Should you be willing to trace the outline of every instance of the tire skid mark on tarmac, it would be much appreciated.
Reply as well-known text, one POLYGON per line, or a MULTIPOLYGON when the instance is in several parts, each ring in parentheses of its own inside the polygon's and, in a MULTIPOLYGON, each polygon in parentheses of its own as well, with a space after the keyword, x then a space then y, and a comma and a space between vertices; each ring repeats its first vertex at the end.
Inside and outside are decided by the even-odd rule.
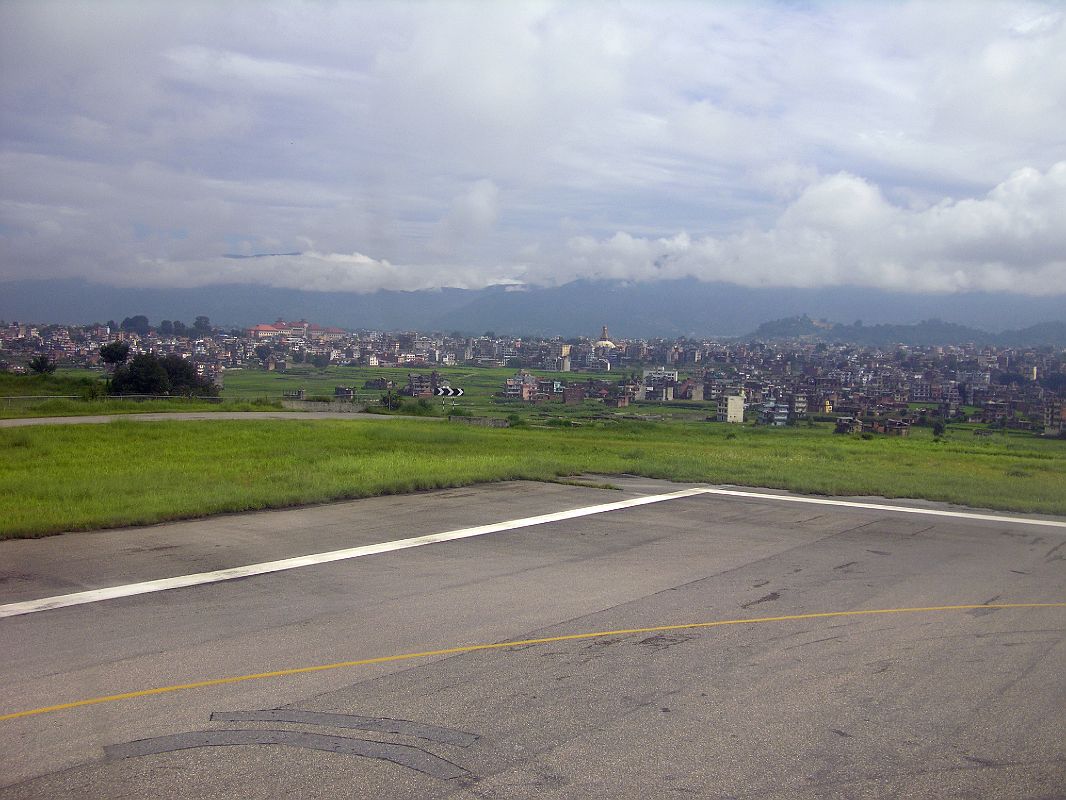
POLYGON ((121 759, 154 755, 188 749, 225 746, 280 745, 385 760, 437 778, 450 779, 467 775, 468 771, 447 760, 411 745, 374 741, 327 734, 285 730, 240 729, 189 732, 133 741, 125 744, 109 745, 104 748, 105 754, 109 759, 121 759))
POLYGON ((406 720, 359 716, 355 715, 306 711, 295 709, 269 709, 252 711, 212 712, 210 721, 243 722, 278 722, 336 727, 389 733, 410 736, 440 743, 468 747, 478 741, 478 735, 449 728, 406 720))

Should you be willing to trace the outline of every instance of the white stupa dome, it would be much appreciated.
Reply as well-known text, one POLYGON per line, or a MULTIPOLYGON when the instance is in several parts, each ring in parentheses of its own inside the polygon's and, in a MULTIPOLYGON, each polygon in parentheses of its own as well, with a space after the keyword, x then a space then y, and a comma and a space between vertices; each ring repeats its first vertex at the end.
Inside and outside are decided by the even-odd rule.
POLYGON ((601 339, 593 344, 595 349, 615 349, 616 345, 609 339, 608 328, 605 324, 601 331, 601 339))

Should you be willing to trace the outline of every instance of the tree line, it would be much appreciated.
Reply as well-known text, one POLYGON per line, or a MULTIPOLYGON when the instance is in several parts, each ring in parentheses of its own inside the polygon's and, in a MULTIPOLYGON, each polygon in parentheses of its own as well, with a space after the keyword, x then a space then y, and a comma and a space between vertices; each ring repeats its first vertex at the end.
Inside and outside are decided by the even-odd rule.
MULTIPOLYGON (((192 325, 188 326, 180 320, 162 320, 156 330, 161 336, 178 336, 187 337, 193 335, 206 335, 211 333, 213 328, 208 317, 202 315, 196 317, 192 325)), ((124 318, 121 323, 116 323, 112 320, 108 322, 108 327, 112 330, 119 330, 135 333, 141 336, 147 336, 152 327, 146 315, 136 315, 124 318)))

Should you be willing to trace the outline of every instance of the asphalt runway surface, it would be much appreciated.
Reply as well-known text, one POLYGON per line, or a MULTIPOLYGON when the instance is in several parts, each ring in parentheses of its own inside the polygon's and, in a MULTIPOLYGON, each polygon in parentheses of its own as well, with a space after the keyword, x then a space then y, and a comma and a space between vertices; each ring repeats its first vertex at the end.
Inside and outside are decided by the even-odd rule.
POLYGON ((718 494, 677 494, 688 486, 635 478, 610 478, 621 490, 518 482, 0 544, 0 798, 227 797, 519 798, 662 797, 753 798, 1063 798, 1066 794, 1066 529, 1061 520, 992 515, 930 503, 879 501, 921 512, 718 494), (193 585, 53 607, 31 601, 188 575, 208 575, 193 585), (340 559, 297 566, 290 559, 340 551, 340 559), (270 562, 287 565, 261 575, 231 570, 270 562))

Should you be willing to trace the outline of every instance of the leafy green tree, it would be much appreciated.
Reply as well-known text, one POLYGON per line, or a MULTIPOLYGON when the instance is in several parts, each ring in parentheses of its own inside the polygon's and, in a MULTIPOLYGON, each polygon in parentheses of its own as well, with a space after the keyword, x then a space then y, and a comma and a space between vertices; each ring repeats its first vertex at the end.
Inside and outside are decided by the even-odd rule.
POLYGON ((127 365, 121 366, 117 369, 111 382, 110 394, 178 395, 185 396, 213 396, 218 394, 218 389, 214 384, 198 375, 194 364, 176 355, 170 355, 161 359, 151 354, 139 354, 127 365))
POLYGON ((316 354, 312 359, 312 363, 316 368, 323 369, 329 366, 330 362, 330 356, 327 354, 316 354))
POLYGON ((173 323, 173 333, 175 336, 186 337, 188 333, 187 327, 184 323, 179 320, 175 320, 173 323))
POLYGON ((197 316, 194 321, 193 326, 194 330, 201 334, 208 334, 211 332, 212 328, 209 318, 206 316, 197 316))
POLYGON ((271 346, 264 344, 260 344, 255 347, 254 352, 261 362, 265 362, 273 352, 271 346))
POLYGON ((41 375, 50 374, 54 373, 57 367, 56 363, 50 359, 47 355, 40 354, 31 359, 28 365, 29 369, 36 374, 41 375))
POLYGON ((115 341, 100 346, 100 355, 102 360, 108 364, 118 364, 125 363, 129 355, 130 347, 128 343, 120 341, 115 341))
POLYGON ((158 358, 151 354, 137 354, 130 363, 117 368, 112 379, 109 390, 112 395, 134 394, 155 395, 164 395, 169 393, 171 387, 169 376, 158 358))
POLYGON ((170 385, 170 393, 175 395, 192 396, 212 396, 218 394, 218 389, 213 383, 200 377, 197 373, 195 365, 175 354, 171 354, 162 359, 160 363, 167 375, 170 385))
POLYGON ((945 424, 942 421, 938 420, 933 424, 933 436, 938 437, 944 435, 946 428, 945 424))
POLYGON ((174 326, 172 320, 162 320, 158 329, 160 334, 166 336, 170 336, 174 334, 174 326))

